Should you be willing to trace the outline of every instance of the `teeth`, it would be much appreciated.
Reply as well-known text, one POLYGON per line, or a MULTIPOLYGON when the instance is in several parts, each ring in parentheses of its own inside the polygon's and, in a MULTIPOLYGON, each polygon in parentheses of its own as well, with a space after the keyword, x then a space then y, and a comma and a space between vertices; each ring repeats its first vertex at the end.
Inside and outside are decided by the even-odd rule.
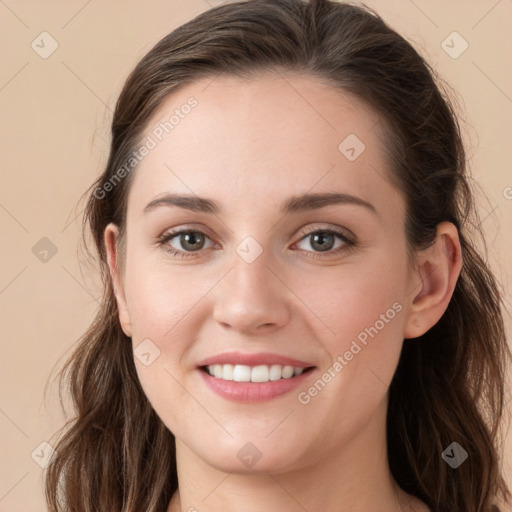
POLYGON ((294 372, 294 367, 290 366, 285 366, 282 370, 282 377, 286 379, 286 378, 290 378, 293 376, 294 372))
POLYGON ((234 366, 231 364, 226 364, 224 365, 217 365, 222 368, 221 369, 221 373, 220 378, 223 378, 225 380, 234 380, 234 366))
POLYGON ((273 381, 280 380, 282 376, 282 366, 280 365, 271 365, 269 374, 270 373, 269 377, 271 381, 273 381))
POLYGON ((276 381, 282 379, 288 379, 303 373, 304 368, 299 367, 276 365, 260 365, 252 367, 244 365, 220 364, 214 364, 206 367, 209 374, 217 378, 239 382, 252 382, 259 383, 271 381, 276 381))
POLYGON ((236 382, 250 382, 251 378, 251 368, 247 366, 239 365, 235 365, 233 371, 233 380, 236 382))
MULTIPOLYGON (((268 382, 269 380, 270 371, 268 366, 264 365, 260 365, 260 366, 253 367, 250 371, 251 377, 251 382, 268 382)), ((250 368, 248 367, 243 367, 246 368, 250 368)))

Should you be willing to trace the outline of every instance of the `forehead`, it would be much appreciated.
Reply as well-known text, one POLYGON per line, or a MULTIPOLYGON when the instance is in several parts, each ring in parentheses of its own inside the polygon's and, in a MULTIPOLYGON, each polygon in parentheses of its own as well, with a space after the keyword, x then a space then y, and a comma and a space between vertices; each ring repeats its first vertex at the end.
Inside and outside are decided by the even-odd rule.
POLYGON ((379 200, 375 190, 385 188, 387 193, 396 193, 386 179, 385 143, 378 114, 356 97, 316 78, 288 73, 268 73, 258 77, 246 78, 222 76, 204 78, 182 87, 165 98, 148 123, 142 141, 151 141, 151 149, 137 166, 128 201, 140 211, 154 197, 165 192, 175 192, 225 198, 232 206, 271 205, 283 196, 298 195, 308 191, 316 192, 337 190, 379 200))

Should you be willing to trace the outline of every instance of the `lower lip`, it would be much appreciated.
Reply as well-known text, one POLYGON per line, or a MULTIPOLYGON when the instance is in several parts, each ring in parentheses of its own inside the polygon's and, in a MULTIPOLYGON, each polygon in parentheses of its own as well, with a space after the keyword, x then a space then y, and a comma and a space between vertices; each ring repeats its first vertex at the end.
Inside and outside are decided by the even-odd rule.
POLYGON ((315 369, 313 368, 295 377, 262 383, 242 382, 228 381, 212 376, 208 373, 198 368, 198 370, 207 386, 214 392, 227 399, 240 402, 259 402, 272 399, 291 391, 302 385, 315 369))

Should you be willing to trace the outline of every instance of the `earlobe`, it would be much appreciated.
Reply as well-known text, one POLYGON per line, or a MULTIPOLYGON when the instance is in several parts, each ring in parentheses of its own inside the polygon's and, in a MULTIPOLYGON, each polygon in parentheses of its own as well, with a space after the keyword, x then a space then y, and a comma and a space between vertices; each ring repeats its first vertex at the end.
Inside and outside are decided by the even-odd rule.
POLYGON ((446 310, 453 294, 454 289, 462 268, 462 259, 460 242, 457 228, 451 222, 442 222, 437 227, 437 234, 434 243, 426 249, 418 253, 418 277, 421 282, 420 290, 413 293, 404 330, 404 338, 415 338, 422 335, 438 322, 446 310))
POLYGON ((104 235, 104 242, 110 274, 116 298, 119 314, 119 320, 124 333, 130 338, 132 335, 130 317, 127 306, 123 283, 120 269, 119 238, 119 230, 116 224, 111 223, 105 228, 104 235))

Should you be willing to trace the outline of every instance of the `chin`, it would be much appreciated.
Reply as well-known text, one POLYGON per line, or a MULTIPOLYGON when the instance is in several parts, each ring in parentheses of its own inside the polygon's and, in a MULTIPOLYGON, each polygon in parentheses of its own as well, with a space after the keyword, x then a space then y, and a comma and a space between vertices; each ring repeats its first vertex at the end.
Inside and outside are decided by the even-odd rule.
POLYGON ((215 442, 215 450, 209 445, 197 445, 192 448, 197 457, 221 472, 240 474, 266 474, 271 473, 275 474, 287 471, 300 465, 300 458, 304 448, 303 441, 296 446, 291 445, 285 446, 277 439, 268 438, 259 441, 253 437, 254 441, 250 441, 251 435, 243 438, 248 440, 240 441, 241 437, 225 439, 225 443, 219 443, 218 438, 215 442))
POLYGON ((221 454, 217 457, 210 453, 206 455, 205 461, 213 467, 222 472, 244 475, 250 474, 255 475, 268 475, 268 473, 277 474, 287 471, 293 466, 293 463, 286 454, 266 453, 262 453, 260 449, 261 457, 258 461, 255 457, 251 462, 250 457, 247 453, 239 460, 237 453, 233 457, 233 453, 221 454))

